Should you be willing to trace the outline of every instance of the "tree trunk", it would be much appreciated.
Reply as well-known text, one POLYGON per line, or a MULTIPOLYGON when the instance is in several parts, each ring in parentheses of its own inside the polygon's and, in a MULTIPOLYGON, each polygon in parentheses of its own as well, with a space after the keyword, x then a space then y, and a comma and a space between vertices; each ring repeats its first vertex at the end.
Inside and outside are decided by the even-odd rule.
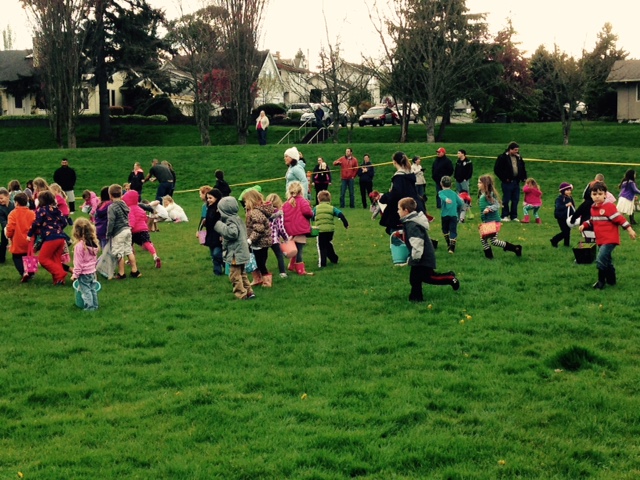
POLYGON ((67 137, 67 148, 72 149, 77 148, 76 127, 76 120, 73 115, 68 120, 67 137))
POLYGON ((99 119, 100 126, 99 137, 100 141, 104 143, 110 143, 112 138, 110 119, 108 83, 108 77, 106 69, 105 53, 104 49, 105 45, 104 28, 104 19, 107 2, 101 2, 100 7, 96 13, 97 29, 97 40, 98 44, 96 50, 96 80, 99 91, 99 119))
POLYGON ((571 116, 571 112, 569 112, 569 113, 565 118, 564 114, 562 119, 563 139, 563 146, 568 146, 569 144, 571 128, 572 119, 571 116))
POLYGON ((200 99, 196 94, 196 98, 194 100, 194 113, 199 131, 201 140, 201 146, 211 146, 211 142, 209 130, 209 106, 205 104, 201 103, 200 99))
POLYGON ((434 114, 428 113, 426 119, 427 141, 427 143, 435 143, 435 131, 436 115, 434 114))

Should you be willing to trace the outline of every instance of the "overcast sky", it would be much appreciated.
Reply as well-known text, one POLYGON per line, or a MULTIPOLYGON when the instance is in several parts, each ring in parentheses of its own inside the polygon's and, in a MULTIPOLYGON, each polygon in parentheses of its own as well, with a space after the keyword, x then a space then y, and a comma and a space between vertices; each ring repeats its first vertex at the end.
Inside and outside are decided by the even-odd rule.
MULTIPOLYGON (((640 58, 640 2, 636 0, 610 0, 606 1, 584 0, 467 0, 467 6, 472 13, 487 13, 490 30, 494 33, 505 26, 507 17, 512 19, 521 49, 531 54, 541 43, 551 50, 555 42, 563 50, 574 56, 580 56, 582 49, 591 50, 605 22, 612 23, 614 33, 618 35, 618 47, 630 52, 629 58, 640 58)), ((311 69, 317 66, 320 47, 327 44, 327 36, 323 14, 327 18, 329 42, 334 46, 338 38, 347 59, 357 62, 363 55, 377 57, 380 51, 380 41, 369 19, 368 11, 375 4, 376 0, 270 0, 265 15, 259 48, 281 52, 282 58, 292 58, 299 48, 307 55, 311 69)), ((20 49, 31 48, 31 29, 18 0, 1 0, 0 31, 10 25, 17 37, 14 48, 20 49)), ((190 12, 202 5, 203 0, 148 0, 154 6, 164 8, 169 18, 176 18, 179 14, 181 4, 185 13, 190 12)), ((383 5, 389 0, 377 1, 383 5)))

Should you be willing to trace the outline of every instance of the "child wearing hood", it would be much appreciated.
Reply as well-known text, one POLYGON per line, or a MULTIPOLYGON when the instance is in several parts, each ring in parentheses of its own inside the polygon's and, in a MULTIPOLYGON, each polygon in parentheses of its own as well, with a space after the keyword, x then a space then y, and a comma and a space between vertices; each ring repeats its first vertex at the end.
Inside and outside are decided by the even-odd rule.
POLYGON ((440 274, 435 272, 436 264, 435 252, 432 243, 428 234, 429 224, 427 219, 423 212, 417 212, 417 203, 412 197, 404 197, 398 203, 398 212, 400 219, 404 226, 405 238, 405 243, 410 253, 407 263, 411 266, 410 275, 411 292, 409 297, 409 301, 420 302, 424 301, 422 289, 422 283, 437 285, 450 285, 454 290, 458 290, 460 285, 455 273, 451 271, 440 274))
POLYGON ((123 195, 123 200, 129 208, 128 218, 132 234, 132 242, 140 246, 149 252, 153 257, 154 263, 156 268, 161 268, 161 260, 150 238, 146 211, 152 212, 153 208, 146 205, 140 205, 138 201, 139 192, 131 190, 123 195))
POLYGON ((247 238, 246 226, 238 214, 239 208, 237 200, 233 197, 228 196, 221 199, 218 203, 218 210, 220 214, 221 220, 217 221, 213 229, 223 237, 223 255, 225 262, 230 265, 230 273, 229 277, 233 287, 233 292, 236 298, 243 300, 252 300, 256 297, 252 289, 244 266, 250 261, 250 253, 247 238))

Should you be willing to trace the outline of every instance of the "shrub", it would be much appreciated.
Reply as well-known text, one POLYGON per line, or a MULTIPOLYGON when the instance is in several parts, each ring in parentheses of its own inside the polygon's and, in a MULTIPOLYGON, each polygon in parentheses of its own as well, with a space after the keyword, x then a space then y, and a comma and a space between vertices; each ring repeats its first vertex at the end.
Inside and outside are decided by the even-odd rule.
POLYGON ((157 96, 146 101, 139 107, 136 113, 140 115, 148 116, 155 115, 162 115, 166 117, 170 123, 179 122, 183 116, 181 112, 167 96, 157 96))
POLYGON ((110 106, 109 109, 110 115, 115 116, 119 116, 124 114, 124 108, 119 106, 110 106))
POLYGON ((266 115, 271 119, 277 115, 286 115, 286 110, 283 106, 276 104, 263 104, 252 110, 251 114, 254 121, 256 120, 259 115, 260 111, 264 110, 266 115))

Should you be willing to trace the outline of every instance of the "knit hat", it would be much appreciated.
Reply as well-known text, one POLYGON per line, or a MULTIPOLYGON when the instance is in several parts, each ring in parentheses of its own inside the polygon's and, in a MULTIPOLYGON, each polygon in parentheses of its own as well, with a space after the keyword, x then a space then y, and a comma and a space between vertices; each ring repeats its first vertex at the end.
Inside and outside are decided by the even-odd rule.
POLYGON ((437 150, 437 153, 441 153, 446 154, 446 152, 445 148, 441 147, 437 150))
POLYGON ((291 147, 284 152, 284 155, 289 157, 297 161, 301 158, 299 152, 296 147, 291 147))
POLYGON ((559 188, 559 192, 562 193, 566 190, 573 190, 573 185, 569 183, 565 182, 561 183, 559 188))

